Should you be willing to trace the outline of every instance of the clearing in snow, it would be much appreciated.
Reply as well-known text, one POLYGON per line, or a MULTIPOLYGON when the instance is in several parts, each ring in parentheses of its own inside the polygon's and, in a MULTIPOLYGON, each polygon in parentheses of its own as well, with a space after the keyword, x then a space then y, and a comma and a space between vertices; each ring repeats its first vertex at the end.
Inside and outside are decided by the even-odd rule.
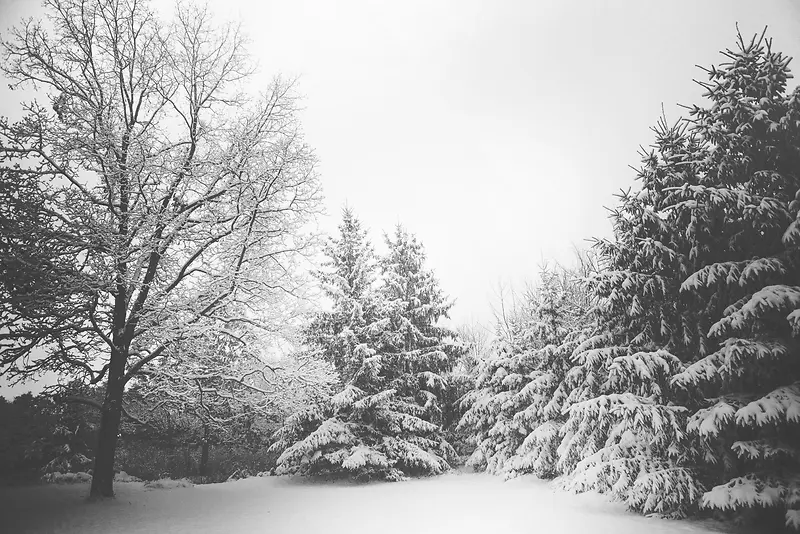
POLYGON ((327 483, 292 477, 257 477, 228 483, 166 489, 149 489, 139 482, 115 483, 116 499, 92 503, 85 501, 89 488, 88 483, 0 488, 0 531, 11 533, 77 533, 86 534, 127 533, 168 534, 189 533, 352 534, 367 533, 460 534, 477 533, 642 534, 703 534, 733 531, 715 522, 673 521, 643 517, 626 511, 622 505, 607 502, 604 496, 590 493, 575 495, 554 489, 549 483, 528 477, 508 481, 486 474, 453 473, 442 476, 397 483, 358 484, 345 482, 327 483))

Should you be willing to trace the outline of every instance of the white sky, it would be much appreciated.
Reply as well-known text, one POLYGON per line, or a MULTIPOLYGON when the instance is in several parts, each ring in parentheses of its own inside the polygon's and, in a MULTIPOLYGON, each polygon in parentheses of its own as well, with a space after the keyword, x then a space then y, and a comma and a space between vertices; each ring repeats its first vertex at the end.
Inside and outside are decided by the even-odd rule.
MULTIPOLYGON (((800 4, 788 0, 644 1, 408 0, 388 2, 361 0, 212 0, 209 5, 223 17, 242 18, 263 74, 299 75, 305 109, 302 120, 308 141, 317 151, 329 215, 322 227, 334 231, 344 202, 349 203, 369 228, 376 243, 400 221, 424 241, 430 262, 447 293, 458 300, 451 314, 454 322, 492 320, 491 301, 499 282, 517 284, 534 278, 541 259, 570 261, 573 245, 583 245, 586 238, 611 235, 605 207, 614 205, 614 192, 633 185, 638 145, 648 145, 663 102, 669 120, 679 117, 678 103, 700 103, 701 89, 691 81, 704 75, 695 65, 707 66, 723 59, 718 50, 734 46, 736 21, 746 37, 768 26, 776 48, 791 56, 800 56, 800 4)), ((35 0, 0 0, 0 32, 20 18, 40 11, 35 0)), ((15 115, 20 93, 9 93, 0 79, 0 115, 15 115)), ((171 3, 153 2, 168 11, 171 3)))
POLYGON ((454 321, 491 321, 490 303, 499 282, 515 284, 534 277, 541 259, 571 260, 573 244, 584 245, 586 237, 611 235, 605 207, 614 205, 614 193, 633 184, 638 145, 652 142, 650 128, 660 115, 663 102, 670 121, 680 114, 677 103, 698 103, 702 90, 691 80, 703 74, 695 65, 721 61, 720 49, 734 46, 737 21, 746 37, 768 26, 777 48, 790 55, 800 54, 800 5, 787 1, 753 1, 653 2, 406 0, 401 2, 308 0, 253 2, 242 0, 221 0, 212 5, 222 13, 242 18, 253 41, 252 50, 266 73, 280 72, 301 76, 300 89, 306 97, 303 123, 310 143, 317 149, 330 218, 326 228, 335 229, 341 206, 348 201, 371 230, 375 242, 398 221, 417 233, 446 292, 458 300, 451 314, 454 321))

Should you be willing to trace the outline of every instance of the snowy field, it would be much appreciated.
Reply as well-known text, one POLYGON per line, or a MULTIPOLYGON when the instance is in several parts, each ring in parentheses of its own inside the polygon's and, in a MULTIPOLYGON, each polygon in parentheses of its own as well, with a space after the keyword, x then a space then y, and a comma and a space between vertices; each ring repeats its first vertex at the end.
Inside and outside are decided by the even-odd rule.
POLYGON ((0 531, 11 533, 77 533, 86 534, 131 533, 164 534, 236 533, 305 534, 482 533, 644 534, 734 532, 711 522, 668 521, 637 516, 595 494, 574 495, 554 490, 547 483, 530 478, 502 482, 499 478, 483 474, 454 473, 443 476, 400 483, 381 483, 361 485, 350 483, 322 483, 283 477, 252 478, 228 483, 169 489, 148 489, 141 483, 116 483, 117 499, 90 504, 84 500, 89 484, 49 485, 0 489, 0 531))

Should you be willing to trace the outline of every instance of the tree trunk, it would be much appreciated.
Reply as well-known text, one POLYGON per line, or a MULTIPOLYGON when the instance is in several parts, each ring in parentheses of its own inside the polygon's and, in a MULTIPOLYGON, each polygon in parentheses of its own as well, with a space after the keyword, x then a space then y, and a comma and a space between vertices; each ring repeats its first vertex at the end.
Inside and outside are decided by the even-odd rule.
POLYGON ((204 430, 204 435, 202 443, 201 456, 199 470, 199 475, 204 477, 207 473, 207 464, 208 462, 210 445, 209 440, 209 430, 207 425, 204 430))
POLYGON ((208 462, 210 445, 208 441, 204 441, 202 444, 201 457, 199 471, 200 476, 207 476, 207 466, 208 462))
POLYGON ((91 498, 113 497, 114 462, 122 410, 122 403, 124 386, 123 375, 125 363, 124 353, 114 351, 112 354, 107 387, 101 415, 101 419, 95 456, 93 476, 90 494, 91 498))
POLYGON ((193 475, 193 465, 191 453, 191 446, 187 443, 184 448, 184 472, 183 476, 189 477, 193 475))

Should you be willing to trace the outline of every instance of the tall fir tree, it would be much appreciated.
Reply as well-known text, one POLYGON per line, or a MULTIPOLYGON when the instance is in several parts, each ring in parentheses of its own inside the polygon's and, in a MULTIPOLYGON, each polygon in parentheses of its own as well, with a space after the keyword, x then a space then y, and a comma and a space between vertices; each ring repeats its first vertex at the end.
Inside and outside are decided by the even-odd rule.
POLYGON ((488 327, 476 322, 459 325, 456 330, 459 354, 451 370, 444 375, 448 387, 443 400, 443 425, 447 438, 458 454, 458 461, 461 465, 466 462, 475 450, 475 428, 468 425, 459 425, 461 420, 470 406, 465 400, 472 394, 482 364, 491 354, 491 331, 488 327))
POLYGON ((452 365, 457 345, 450 342, 451 333, 437 324, 451 306, 431 271, 425 269, 425 254, 421 243, 398 226, 393 240, 387 236, 388 254, 381 261, 381 276, 375 320, 366 327, 370 340, 353 351, 357 363, 343 390, 334 396, 326 406, 312 408, 289 418, 279 432, 273 450, 280 452, 277 473, 346 477, 362 480, 370 479, 401 480, 411 476, 440 474, 448 469, 456 454, 443 435, 441 399, 448 387, 443 375, 452 365))
POLYGON ((381 261, 383 312, 382 330, 379 337, 379 345, 385 356, 384 365, 394 360, 393 364, 388 365, 384 376, 400 394, 409 397, 420 397, 426 411, 425 417, 440 424, 442 418, 441 399, 447 387, 443 374, 452 369, 458 349, 453 341, 456 333, 440 325, 439 320, 447 316, 452 304, 444 294, 433 272, 425 268, 426 255, 422 244, 413 234, 409 234, 402 226, 397 225, 393 240, 389 235, 385 236, 388 253, 381 261))
POLYGON ((339 226, 339 237, 329 239, 324 251, 327 258, 316 275, 324 294, 332 302, 332 309, 318 313, 303 331, 305 345, 321 354, 323 358, 334 364, 341 377, 343 383, 347 383, 360 366, 359 351, 363 351, 371 338, 368 328, 376 318, 378 302, 375 285, 378 272, 377 258, 366 231, 352 209, 346 206, 342 212, 342 221, 339 226))
POLYGON ((699 401, 688 405, 693 411, 686 429, 705 453, 701 458, 702 475, 712 488, 702 497, 702 507, 746 513, 764 525, 769 519, 800 530, 800 313, 800 88, 787 93, 790 59, 772 49, 772 43, 762 35, 747 42, 740 35, 737 49, 724 52, 730 61, 708 71, 708 82, 703 84, 711 106, 691 108, 694 132, 703 140, 704 149, 696 182, 674 189, 675 204, 687 205, 691 218, 686 231, 696 255, 710 258, 684 281, 680 289, 704 307, 703 314, 715 320, 708 330, 714 350, 698 358, 672 381, 679 389, 703 392, 699 401))
POLYGON ((504 470, 505 477, 511 477, 532 473, 543 478, 551 478, 559 474, 556 461, 562 427, 567 419, 563 412, 568 396, 564 386, 572 364, 571 356, 574 349, 587 339, 591 332, 591 325, 589 313, 594 297, 589 290, 588 281, 597 271, 594 254, 579 255, 577 265, 569 270, 559 266, 554 269, 544 269, 541 274, 541 288, 536 302, 534 318, 528 329, 530 336, 539 340, 539 348, 535 351, 534 366, 528 377, 530 381, 520 392, 521 407, 512 417, 517 426, 526 430, 524 438, 504 470))

